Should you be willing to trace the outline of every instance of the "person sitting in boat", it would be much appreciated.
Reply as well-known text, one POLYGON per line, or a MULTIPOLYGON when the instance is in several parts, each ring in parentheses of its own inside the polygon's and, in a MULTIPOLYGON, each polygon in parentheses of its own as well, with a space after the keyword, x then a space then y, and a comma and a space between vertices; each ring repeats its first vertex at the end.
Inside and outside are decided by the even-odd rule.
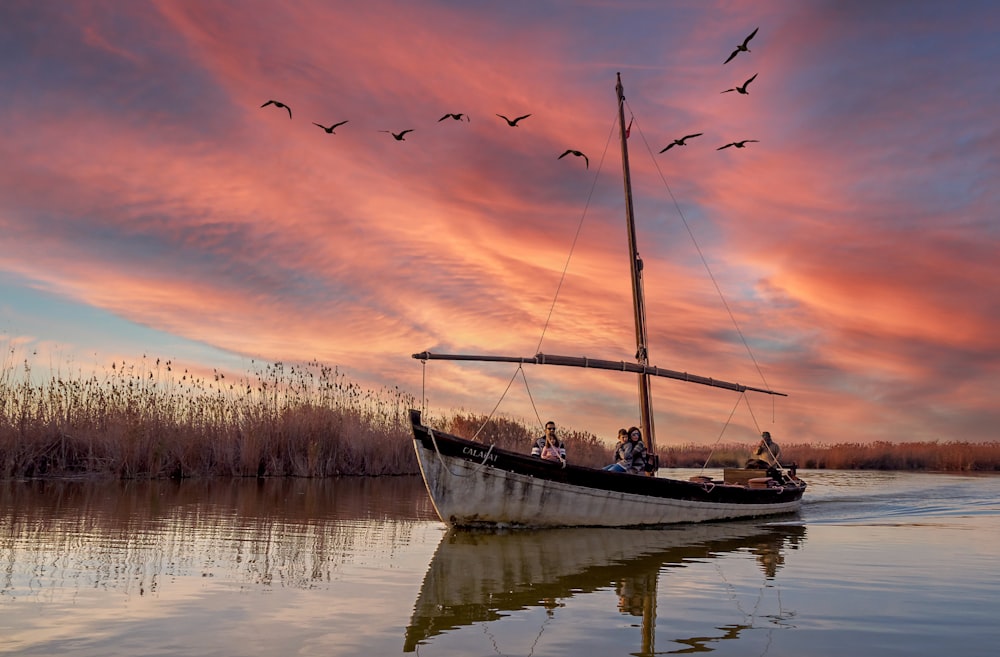
POLYGON ((643 443, 641 431, 638 427, 633 426, 629 430, 629 439, 627 452, 626 456, 630 463, 628 466, 628 472, 632 474, 642 474, 645 472, 646 458, 646 449, 643 443))
POLYGON ((632 474, 643 474, 645 470, 646 456, 646 449, 642 441, 641 430, 637 427, 633 426, 628 431, 628 439, 621 450, 621 455, 613 466, 609 466, 607 469, 614 472, 626 472, 632 474))
POLYGON ((777 465, 780 452, 780 447, 772 439, 769 431, 764 431, 760 442, 751 456, 746 465, 747 468, 767 469, 777 465))
POLYGON ((565 450, 561 445, 561 441, 556 437, 554 432, 547 433, 545 446, 541 450, 540 456, 542 459, 560 462, 565 462, 565 450))
POLYGON ((545 423, 545 434, 538 438, 533 445, 531 451, 531 456, 541 457, 543 451, 547 445, 550 435, 555 441, 559 450, 561 460, 565 460, 566 454, 565 445, 562 440, 557 437, 556 430, 556 425, 552 420, 545 423))
POLYGON ((626 472, 627 468, 622 463, 624 459, 624 453, 628 440, 628 431, 625 427, 618 430, 618 442, 615 448, 614 455, 615 463, 604 467, 603 469, 609 471, 626 472))

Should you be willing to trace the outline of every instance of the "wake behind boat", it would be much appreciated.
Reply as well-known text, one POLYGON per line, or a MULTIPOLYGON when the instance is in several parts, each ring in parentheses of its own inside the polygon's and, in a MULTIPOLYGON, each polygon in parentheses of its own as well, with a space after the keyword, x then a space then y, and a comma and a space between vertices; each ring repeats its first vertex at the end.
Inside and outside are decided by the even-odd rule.
POLYGON ((662 377, 745 393, 749 392, 785 396, 780 392, 652 366, 649 361, 641 259, 638 254, 632 203, 624 107, 624 94, 619 74, 617 85, 619 132, 622 154, 636 343, 636 363, 536 353, 533 357, 433 353, 428 351, 412 355, 415 359, 514 363, 592 368, 637 374, 642 433, 652 456, 651 476, 614 472, 545 460, 435 430, 423 424, 420 411, 410 410, 416 455, 428 492, 440 518, 448 525, 461 527, 480 526, 598 526, 617 527, 659 525, 759 517, 794 512, 799 508, 807 484, 796 476, 794 467, 787 469, 777 463, 767 470, 727 469, 723 481, 698 476, 689 481, 654 476, 657 464, 650 383, 652 377, 662 377))

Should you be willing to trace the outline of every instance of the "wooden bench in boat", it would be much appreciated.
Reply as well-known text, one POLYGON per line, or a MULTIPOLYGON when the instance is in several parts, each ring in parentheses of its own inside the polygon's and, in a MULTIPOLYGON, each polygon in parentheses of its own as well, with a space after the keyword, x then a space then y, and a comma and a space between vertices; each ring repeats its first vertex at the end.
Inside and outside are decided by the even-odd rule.
MULTIPOLYGON (((767 469, 724 468, 724 482, 727 484, 737 484, 750 486, 751 480, 758 479, 769 479, 767 469)), ((758 484, 761 482, 752 482, 758 484)))

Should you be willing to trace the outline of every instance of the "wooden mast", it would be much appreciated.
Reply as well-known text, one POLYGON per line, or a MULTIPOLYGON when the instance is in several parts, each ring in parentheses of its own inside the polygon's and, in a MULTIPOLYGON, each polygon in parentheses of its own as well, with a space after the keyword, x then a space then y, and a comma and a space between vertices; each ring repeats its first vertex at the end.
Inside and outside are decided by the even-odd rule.
MULTIPOLYGON (((617 75, 616 93, 617 93, 624 187, 626 207, 626 218, 628 238, 633 299, 636 342, 637 346, 636 361, 640 366, 647 366, 649 361, 642 273, 642 262, 638 252, 635 227, 627 144, 627 131, 624 114, 624 92, 619 71, 617 75)), ((642 430, 649 453, 655 454, 655 439, 651 398, 650 377, 644 372, 640 372, 638 376, 639 398, 642 430)))

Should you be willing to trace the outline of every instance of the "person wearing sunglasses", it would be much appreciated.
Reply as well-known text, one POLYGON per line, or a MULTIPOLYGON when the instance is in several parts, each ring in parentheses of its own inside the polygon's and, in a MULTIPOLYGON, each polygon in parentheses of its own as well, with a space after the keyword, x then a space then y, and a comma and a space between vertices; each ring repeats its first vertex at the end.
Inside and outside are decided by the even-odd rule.
POLYGON ((565 443, 557 436, 556 426, 554 422, 550 420, 545 425, 545 431, 543 435, 536 439, 532 447, 531 452, 531 456, 542 457, 545 449, 549 447, 548 455, 553 453, 552 449, 558 451, 559 456, 557 460, 565 461, 566 457, 565 443))

